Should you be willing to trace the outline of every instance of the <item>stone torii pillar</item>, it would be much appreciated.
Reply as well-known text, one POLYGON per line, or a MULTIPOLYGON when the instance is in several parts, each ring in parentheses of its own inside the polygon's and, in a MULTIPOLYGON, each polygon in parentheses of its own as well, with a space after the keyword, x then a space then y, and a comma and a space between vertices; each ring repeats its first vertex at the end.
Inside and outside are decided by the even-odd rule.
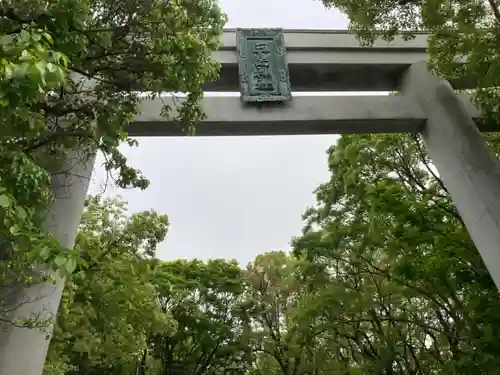
MULTIPOLYGON (((18 284, 7 286, 2 289, 5 297, 5 308, 10 311, 7 321, 0 323, 0 375, 42 375, 46 357, 53 331, 55 319, 61 299, 64 287, 64 280, 55 273, 51 273, 54 278, 54 282, 43 282, 29 286, 18 284), (50 323, 41 328, 28 328, 10 323, 19 320, 23 321, 31 318, 43 319, 50 323)), ((88 152, 78 149, 66 151, 65 159, 59 162, 54 160, 47 160, 47 169, 51 174, 51 189, 55 199, 44 220, 43 229, 54 236, 62 246, 69 249, 74 247, 87 192, 90 184, 95 158, 95 152, 88 152)), ((81 90, 91 87, 92 82, 79 75, 71 74, 71 78, 81 90)), ((48 267, 42 266, 38 269, 49 273, 48 267)))
POLYGON ((428 71, 425 61, 414 64, 409 68, 402 82, 403 97, 417 102, 428 119, 426 127, 421 134, 431 159, 436 166, 441 179, 449 193, 496 286, 500 291, 500 165, 496 157, 486 144, 475 123, 465 109, 449 83, 435 76, 428 71))

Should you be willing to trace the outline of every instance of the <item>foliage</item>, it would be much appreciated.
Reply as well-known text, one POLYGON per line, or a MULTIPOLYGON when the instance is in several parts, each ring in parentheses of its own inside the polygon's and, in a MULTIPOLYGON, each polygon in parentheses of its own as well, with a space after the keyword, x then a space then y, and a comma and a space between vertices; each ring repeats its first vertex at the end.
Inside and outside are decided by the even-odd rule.
MULTIPOLYGON (((119 171, 118 185, 144 187, 148 184, 139 173, 128 166, 116 146, 127 139, 126 126, 137 109, 139 89, 156 94, 163 91, 189 92, 183 108, 181 125, 187 128, 202 115, 196 104, 201 97, 200 84, 215 77, 216 67, 209 57, 224 20, 213 0, 54 1, 18 1, 1 5, 0 114, 2 133, 0 144, 0 198, 1 279, 8 285, 21 274, 25 284, 32 281, 26 265, 49 261, 72 276, 68 279, 45 371, 46 375, 164 375, 282 375, 499 374, 500 329, 498 293, 446 190, 432 166, 418 137, 410 135, 346 135, 329 150, 330 179, 316 190, 317 205, 306 212, 304 233, 293 241, 294 255, 274 251, 258 256, 244 271, 234 262, 220 260, 160 262, 153 257, 156 247, 166 234, 168 218, 150 211, 127 216, 124 201, 89 197, 75 248, 81 256, 78 264, 71 256, 61 260, 60 250, 39 228, 50 200, 51 166, 63 157, 67 149, 77 146, 89 153, 99 149, 106 155, 106 168, 119 171)), ((388 39, 401 32, 409 39, 417 30, 429 30, 430 65, 439 75, 455 80, 472 78, 477 84, 476 97, 485 114, 485 120, 496 124, 498 96, 497 83, 499 13, 494 2, 428 0, 424 2, 372 0, 322 0, 328 6, 335 6, 349 14, 352 29, 368 44, 379 34, 388 39), (456 63, 463 55, 468 59, 462 66, 456 63)), ((496 148, 495 134, 487 139, 496 148)))
MULTIPOLYGON (((25 267, 41 259, 48 258, 50 249, 58 249, 57 244, 50 238, 40 233, 41 213, 51 204, 50 183, 50 174, 34 162, 31 156, 20 147, 18 135, 23 135, 27 138, 34 137, 41 132, 44 125, 44 116, 32 110, 33 106, 43 97, 43 93, 58 88, 65 81, 67 60, 63 54, 49 50, 53 43, 52 35, 32 24, 15 31, 1 19, 0 26, 0 163, 0 249, 0 285, 11 285, 18 281, 27 284, 33 282, 32 268, 25 267)), ((9 311, 3 306, 15 292, 6 287, 1 288, 0 319, 5 321, 9 311)), ((32 326, 33 322, 11 322, 17 324, 32 326)))
POLYGON ((151 356, 156 359, 160 370, 158 374, 221 375, 241 374, 247 365, 249 325, 243 298, 243 273, 235 261, 213 260, 205 262, 195 260, 189 261, 180 260, 172 262, 162 262, 155 271, 155 280, 159 294, 159 303, 163 312, 171 314, 176 324, 176 330, 150 335, 151 356))
POLYGON ((317 189, 318 206, 306 213, 308 225, 303 236, 295 240, 295 253, 305 255, 313 263, 309 266, 315 275, 306 279, 318 293, 312 294, 305 308, 300 313, 306 321, 314 320, 324 333, 321 337, 335 355, 338 368, 346 373, 359 374, 468 374, 474 371, 486 374, 498 374, 498 359, 500 324, 496 311, 500 306, 498 293, 443 185, 433 170, 418 138, 407 135, 345 136, 329 150, 330 180, 317 189))
MULTIPOLYGON (((211 58, 211 52, 217 45, 225 18, 214 0, 177 0, 173 1, 153 0, 57 0, 48 2, 40 0, 3 1, 0 8, 0 165, 0 251, 3 262, 0 268, 0 284, 7 286, 15 284, 24 285, 41 281, 33 275, 33 264, 49 263, 65 277, 74 264, 74 253, 61 248, 41 230, 41 224, 53 199, 50 183, 52 173, 60 172, 61 164, 68 150, 78 148, 83 159, 99 150, 105 155, 107 171, 118 171, 117 184, 121 187, 146 187, 148 182, 139 172, 128 165, 118 146, 125 141, 131 146, 137 143, 127 137, 128 122, 138 110, 139 90, 147 92, 151 98, 162 92, 183 92, 188 94, 179 109, 179 123, 187 129, 203 116, 198 104, 202 96, 201 84, 216 78, 217 64, 211 58)), ((163 108, 163 114, 167 116, 172 108, 163 108)), ((2 292, 4 301, 8 300, 6 293, 2 292)))
POLYGON ((456 82, 473 83, 476 102, 482 110, 484 121, 495 129, 500 119, 498 103, 500 98, 498 88, 500 84, 500 47, 497 42, 500 36, 500 14, 499 5, 494 1, 472 0, 468 1, 456 0, 425 0, 421 1, 409 0, 394 1, 378 0, 320 0, 328 7, 335 7, 346 13, 350 20, 350 27, 364 43, 372 44, 377 35, 391 41, 397 34, 402 34, 404 38, 411 38, 419 31, 426 31, 430 34, 428 39, 429 65, 438 75, 456 82))
POLYGON ((143 212, 130 215, 126 211, 126 204, 120 199, 106 199, 96 196, 88 198, 76 243, 76 248, 82 255, 83 261, 77 270, 67 282, 59 312, 54 337, 51 342, 45 374, 73 374, 92 375, 104 373, 110 374, 134 374, 137 357, 146 346, 147 337, 151 331, 162 332, 171 328, 172 323, 167 314, 163 314, 156 303, 156 291, 153 282, 155 262, 153 257, 157 245, 165 236, 168 225, 168 217, 152 212, 143 212), (71 370, 64 372, 55 370, 63 366, 71 370))
POLYGON ((260 255, 243 271, 235 262, 219 260, 181 260, 169 262, 151 261, 154 247, 164 237, 167 219, 150 212, 123 217, 123 202, 90 198, 83 221, 77 247, 85 260, 68 284, 46 371, 47 375, 76 374, 169 375, 253 375, 470 374, 499 374, 500 324, 497 312, 500 306, 498 293, 443 185, 433 168, 418 137, 411 135, 346 135, 329 150, 330 179, 316 190, 317 205, 306 212, 304 234, 293 240, 294 254, 271 252, 260 255))
POLYGON ((281 251, 260 254, 246 269, 246 293, 251 302, 252 331, 252 350, 254 354, 253 366, 249 374, 254 375, 279 374, 288 375, 302 375, 318 373, 323 370, 325 374, 332 373, 333 369, 329 368, 328 353, 318 341, 318 332, 315 328, 313 322, 295 318, 297 313, 306 307, 304 303, 308 301, 310 292, 300 278, 301 269, 304 265, 302 261, 281 251))

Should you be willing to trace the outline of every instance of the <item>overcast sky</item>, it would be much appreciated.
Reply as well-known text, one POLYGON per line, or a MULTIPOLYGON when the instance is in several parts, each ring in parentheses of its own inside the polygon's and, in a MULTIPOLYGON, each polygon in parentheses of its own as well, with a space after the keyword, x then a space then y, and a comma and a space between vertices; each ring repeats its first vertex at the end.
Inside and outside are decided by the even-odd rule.
MULTIPOLYGON (((335 136, 283 136, 275 137, 173 138, 139 138, 139 147, 124 150, 130 164, 144 172, 152 183, 146 191, 121 191, 117 189, 107 189, 107 195, 121 194, 129 203, 129 207, 132 212, 152 209, 168 215, 171 225, 166 241, 160 246, 157 255, 166 260, 181 258, 236 258, 243 266, 253 259, 257 254, 278 249, 288 250, 291 237, 300 233, 302 227, 301 216, 305 209, 314 203, 313 189, 328 178, 325 150, 337 140, 335 136)), ((325 10, 318 0, 221 0, 222 7, 229 17, 228 28, 243 27, 277 27, 299 29, 346 29, 347 18, 336 10, 325 10)), ((98 184, 103 182, 101 160, 96 166, 94 193, 98 184)))

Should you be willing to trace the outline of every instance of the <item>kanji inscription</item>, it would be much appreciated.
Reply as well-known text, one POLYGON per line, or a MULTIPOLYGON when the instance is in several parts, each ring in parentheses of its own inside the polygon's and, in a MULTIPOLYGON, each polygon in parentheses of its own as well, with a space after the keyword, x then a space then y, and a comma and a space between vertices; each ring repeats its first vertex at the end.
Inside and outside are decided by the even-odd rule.
POLYGON ((241 98, 243 102, 282 102, 292 100, 288 68, 286 61, 286 51, 283 33, 282 29, 237 29, 237 44, 240 85, 241 98))

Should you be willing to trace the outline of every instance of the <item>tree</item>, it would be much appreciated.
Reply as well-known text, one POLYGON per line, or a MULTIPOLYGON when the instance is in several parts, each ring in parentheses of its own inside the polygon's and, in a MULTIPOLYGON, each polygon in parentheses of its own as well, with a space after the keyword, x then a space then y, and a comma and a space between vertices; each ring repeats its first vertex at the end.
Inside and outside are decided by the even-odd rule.
POLYGON ((253 332, 252 350, 254 354, 254 359, 251 374, 260 375, 309 375, 322 373, 331 374, 333 370, 330 366, 328 351, 318 340, 318 332, 313 321, 298 319, 311 291, 306 288, 300 277, 302 268, 307 264, 289 254, 279 251, 260 254, 246 269, 246 294, 250 300, 253 332))
POLYGON ((248 344, 250 329, 243 297, 244 288, 242 271, 235 261, 211 260, 204 262, 197 260, 186 261, 180 260, 172 262, 161 262, 155 270, 155 282, 159 295, 158 300, 160 307, 165 314, 171 314, 177 326, 174 331, 149 335, 150 355, 155 360, 160 370, 158 374, 179 375, 232 375, 243 374, 248 362, 248 344))
POLYGON ((168 330, 172 322, 168 320, 168 316, 162 313, 156 301, 156 291, 153 282, 153 275, 156 262, 154 255, 157 244, 163 240, 166 234, 168 223, 167 217, 153 212, 146 212, 127 214, 125 202, 119 199, 106 199, 96 196, 88 198, 76 242, 76 247, 83 259, 77 270, 66 282, 66 286, 56 325, 54 338, 52 339, 45 371, 47 375, 70 374, 95 375, 100 374, 135 375, 136 363, 141 353, 146 348, 148 335, 152 332, 168 330), (62 368, 68 370, 56 372, 62 368))
POLYGON ((429 65, 441 77, 455 81, 475 82, 475 98, 483 114, 483 121, 496 130, 499 118, 497 105, 499 97, 500 76, 496 73, 500 66, 500 48, 497 42, 500 35, 500 14, 499 5, 494 1, 474 0, 470 1, 450 0, 402 1, 368 0, 321 0, 326 7, 334 7, 346 13, 350 20, 350 29, 354 31, 363 43, 371 45, 377 36, 390 40, 400 33, 405 38, 411 39, 417 31, 425 31, 429 33, 428 43, 429 65))
MULTIPOLYGON (((0 64, 0 112, 2 135, 0 142, 0 160, 5 167, 0 173, 1 258, 6 260, 1 269, 2 275, 3 329, 11 332, 0 339, 0 372, 39 375, 47 346, 45 334, 51 331, 49 324, 45 332, 24 329, 33 326, 33 316, 50 321, 58 306, 63 284, 49 270, 54 267, 63 277, 68 274, 76 254, 66 250, 72 248, 91 172, 94 154, 98 149, 105 154, 107 170, 119 170, 118 185, 145 188, 148 182, 140 173, 128 165, 117 147, 123 141, 136 145, 127 136, 128 123, 137 110, 138 90, 149 92, 152 97, 161 92, 185 92, 187 96, 180 109, 180 124, 187 129, 202 116, 198 103, 202 96, 201 84, 215 78, 218 66, 211 58, 211 50, 216 48, 225 18, 213 0, 191 1, 136 0, 116 1, 85 0, 75 1, 58 0, 54 1, 7 1, 0 5, 0 43, 4 57, 0 64), (28 351, 31 363, 17 358, 26 357, 20 350, 28 351), (55 287, 42 282, 56 278, 55 287), (62 246, 56 246, 54 239, 46 233, 52 233, 62 246), (56 217, 46 213, 51 204, 56 217)), ((164 108, 165 115, 171 109, 164 108)))
POLYGON ((43 114, 31 109, 41 99, 42 93, 57 89, 65 80, 67 59, 61 52, 49 50, 53 42, 52 35, 45 30, 35 27, 24 27, 7 21, 3 15, 0 24, 0 44, 2 51, 2 59, 0 65, 0 123, 1 127, 0 148, 0 161, 3 166, 0 172, 0 257, 2 261, 0 267, 1 288, 0 293, 0 319, 11 324, 31 326, 35 323, 29 319, 24 322, 18 322, 11 318, 11 299, 15 298, 16 290, 12 286, 18 282, 26 284, 31 282, 31 275, 26 273, 29 266, 45 254, 47 248, 58 248, 53 241, 40 233, 41 214, 52 202, 50 191, 50 174, 34 162, 32 154, 23 151, 21 142, 40 133, 45 125, 43 114))
MULTIPOLYGON (((490 307, 498 305, 498 295, 484 267, 445 188, 435 173, 418 136, 346 136, 328 152, 332 179, 317 190, 318 206, 307 213, 308 223, 304 235, 295 242, 296 253, 305 253, 313 261, 311 285, 324 288, 319 297, 313 296, 303 313, 322 322, 330 334, 324 338, 335 345, 337 357, 347 373, 467 373, 475 369, 485 373, 496 373, 496 360, 493 354, 499 344, 494 337, 499 327, 497 318, 490 307)), ((327 7, 337 7, 350 17, 350 27, 364 43, 371 44, 378 35, 390 41, 397 33, 411 39, 417 31, 429 31, 428 47, 430 67, 439 75, 454 82, 465 80, 475 82, 475 90, 471 91, 483 114, 483 121, 495 130, 498 123, 498 78, 495 74, 500 61, 498 43, 500 14, 494 1, 394 1, 322 0, 327 7)), ((494 143, 498 136, 493 134, 485 137, 494 143)))
POLYGON ((314 320, 323 341, 329 345, 343 374, 371 373, 376 374, 412 373, 467 374, 474 371, 491 374, 498 373, 498 358, 494 354, 500 347, 498 336, 500 325, 496 311, 500 303, 497 291, 443 185, 434 171, 419 139, 410 135, 342 136, 338 144, 329 150, 330 180, 317 189, 317 206, 306 212, 307 224, 304 235, 294 241, 295 252, 307 257, 313 263, 304 272, 312 290, 317 290, 299 314, 308 321, 314 320))

